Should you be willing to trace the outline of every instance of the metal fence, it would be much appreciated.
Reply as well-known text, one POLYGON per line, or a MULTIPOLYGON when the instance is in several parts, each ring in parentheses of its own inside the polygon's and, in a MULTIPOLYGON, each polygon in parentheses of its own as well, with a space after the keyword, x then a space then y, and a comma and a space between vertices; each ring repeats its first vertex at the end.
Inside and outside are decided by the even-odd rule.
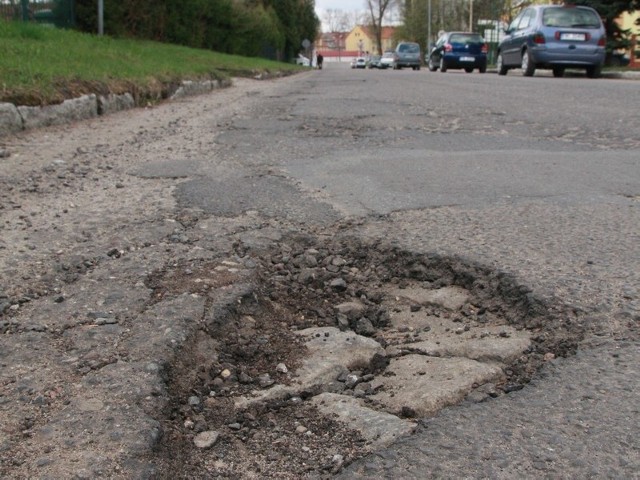
POLYGON ((0 18, 6 20, 33 22, 62 28, 73 27, 75 24, 75 0, 0 0, 0 18))

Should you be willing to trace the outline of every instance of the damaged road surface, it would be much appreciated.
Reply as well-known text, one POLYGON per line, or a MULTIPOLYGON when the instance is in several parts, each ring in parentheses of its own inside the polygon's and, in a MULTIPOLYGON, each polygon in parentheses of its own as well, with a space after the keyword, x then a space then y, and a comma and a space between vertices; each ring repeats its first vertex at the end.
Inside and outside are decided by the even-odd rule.
MULTIPOLYGON (((506 82, 505 97, 486 105, 476 94, 445 104, 440 93, 471 77, 451 75, 426 89, 422 75, 360 73, 336 66, 275 81, 236 80, 230 89, 68 126, 0 137, 4 158, 0 159, 0 477, 5 478, 565 478, 633 478, 640 469, 638 430, 639 213, 638 116, 619 99, 629 95, 627 82, 578 82, 582 88, 605 90, 607 106, 618 101, 616 117, 626 119, 612 136, 608 116, 514 113, 521 78, 472 77, 478 88, 494 89, 493 82, 506 82), (371 94, 385 102, 366 102, 371 94)), ((558 92, 537 97, 557 106, 569 101, 572 85, 554 82, 558 92)))

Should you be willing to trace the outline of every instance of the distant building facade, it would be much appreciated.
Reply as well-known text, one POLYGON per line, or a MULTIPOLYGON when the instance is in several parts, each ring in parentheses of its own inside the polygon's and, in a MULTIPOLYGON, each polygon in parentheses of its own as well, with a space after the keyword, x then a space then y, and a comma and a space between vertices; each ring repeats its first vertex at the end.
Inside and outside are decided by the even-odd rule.
MULTIPOLYGON (((348 32, 333 32, 323 33, 317 38, 315 43, 316 51, 320 52, 326 61, 349 61, 359 56, 365 56, 378 53, 375 36, 372 29, 368 26, 358 25, 348 32)), ((382 50, 392 50, 395 46, 394 39, 395 27, 382 27, 382 50)))

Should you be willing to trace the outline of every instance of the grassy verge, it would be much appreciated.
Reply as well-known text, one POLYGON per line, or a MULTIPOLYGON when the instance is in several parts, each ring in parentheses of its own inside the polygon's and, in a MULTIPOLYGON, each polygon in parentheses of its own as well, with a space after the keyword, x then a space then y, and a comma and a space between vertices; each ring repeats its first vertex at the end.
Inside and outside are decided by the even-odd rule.
POLYGON ((255 58, 242 57, 154 42, 117 39, 85 34, 18 22, 8 22, 0 20, 0 102, 8 102, 23 105, 42 105, 61 102, 65 99, 88 93, 116 93, 133 92, 139 101, 165 97, 174 85, 185 79, 224 79, 231 75, 244 76, 273 72, 287 73, 301 70, 298 66, 255 58))

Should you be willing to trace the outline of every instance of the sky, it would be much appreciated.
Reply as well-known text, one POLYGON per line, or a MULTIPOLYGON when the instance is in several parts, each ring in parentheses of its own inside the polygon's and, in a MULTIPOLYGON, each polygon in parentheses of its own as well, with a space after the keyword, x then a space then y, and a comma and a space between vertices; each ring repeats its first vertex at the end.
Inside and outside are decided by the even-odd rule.
POLYGON ((315 11, 318 18, 322 20, 324 12, 329 9, 334 10, 340 10, 344 12, 361 11, 365 11, 365 0, 315 0, 315 11))
MULTIPOLYGON (((315 0, 315 11, 318 18, 322 21, 326 10, 339 10, 348 13, 355 11, 362 12, 366 12, 366 0, 315 0)), ((327 25, 323 24, 322 27, 323 31, 326 31, 327 25)))
POLYGON ((330 9, 346 11, 359 10, 364 10, 365 0, 315 0, 316 12, 325 10, 330 9))

